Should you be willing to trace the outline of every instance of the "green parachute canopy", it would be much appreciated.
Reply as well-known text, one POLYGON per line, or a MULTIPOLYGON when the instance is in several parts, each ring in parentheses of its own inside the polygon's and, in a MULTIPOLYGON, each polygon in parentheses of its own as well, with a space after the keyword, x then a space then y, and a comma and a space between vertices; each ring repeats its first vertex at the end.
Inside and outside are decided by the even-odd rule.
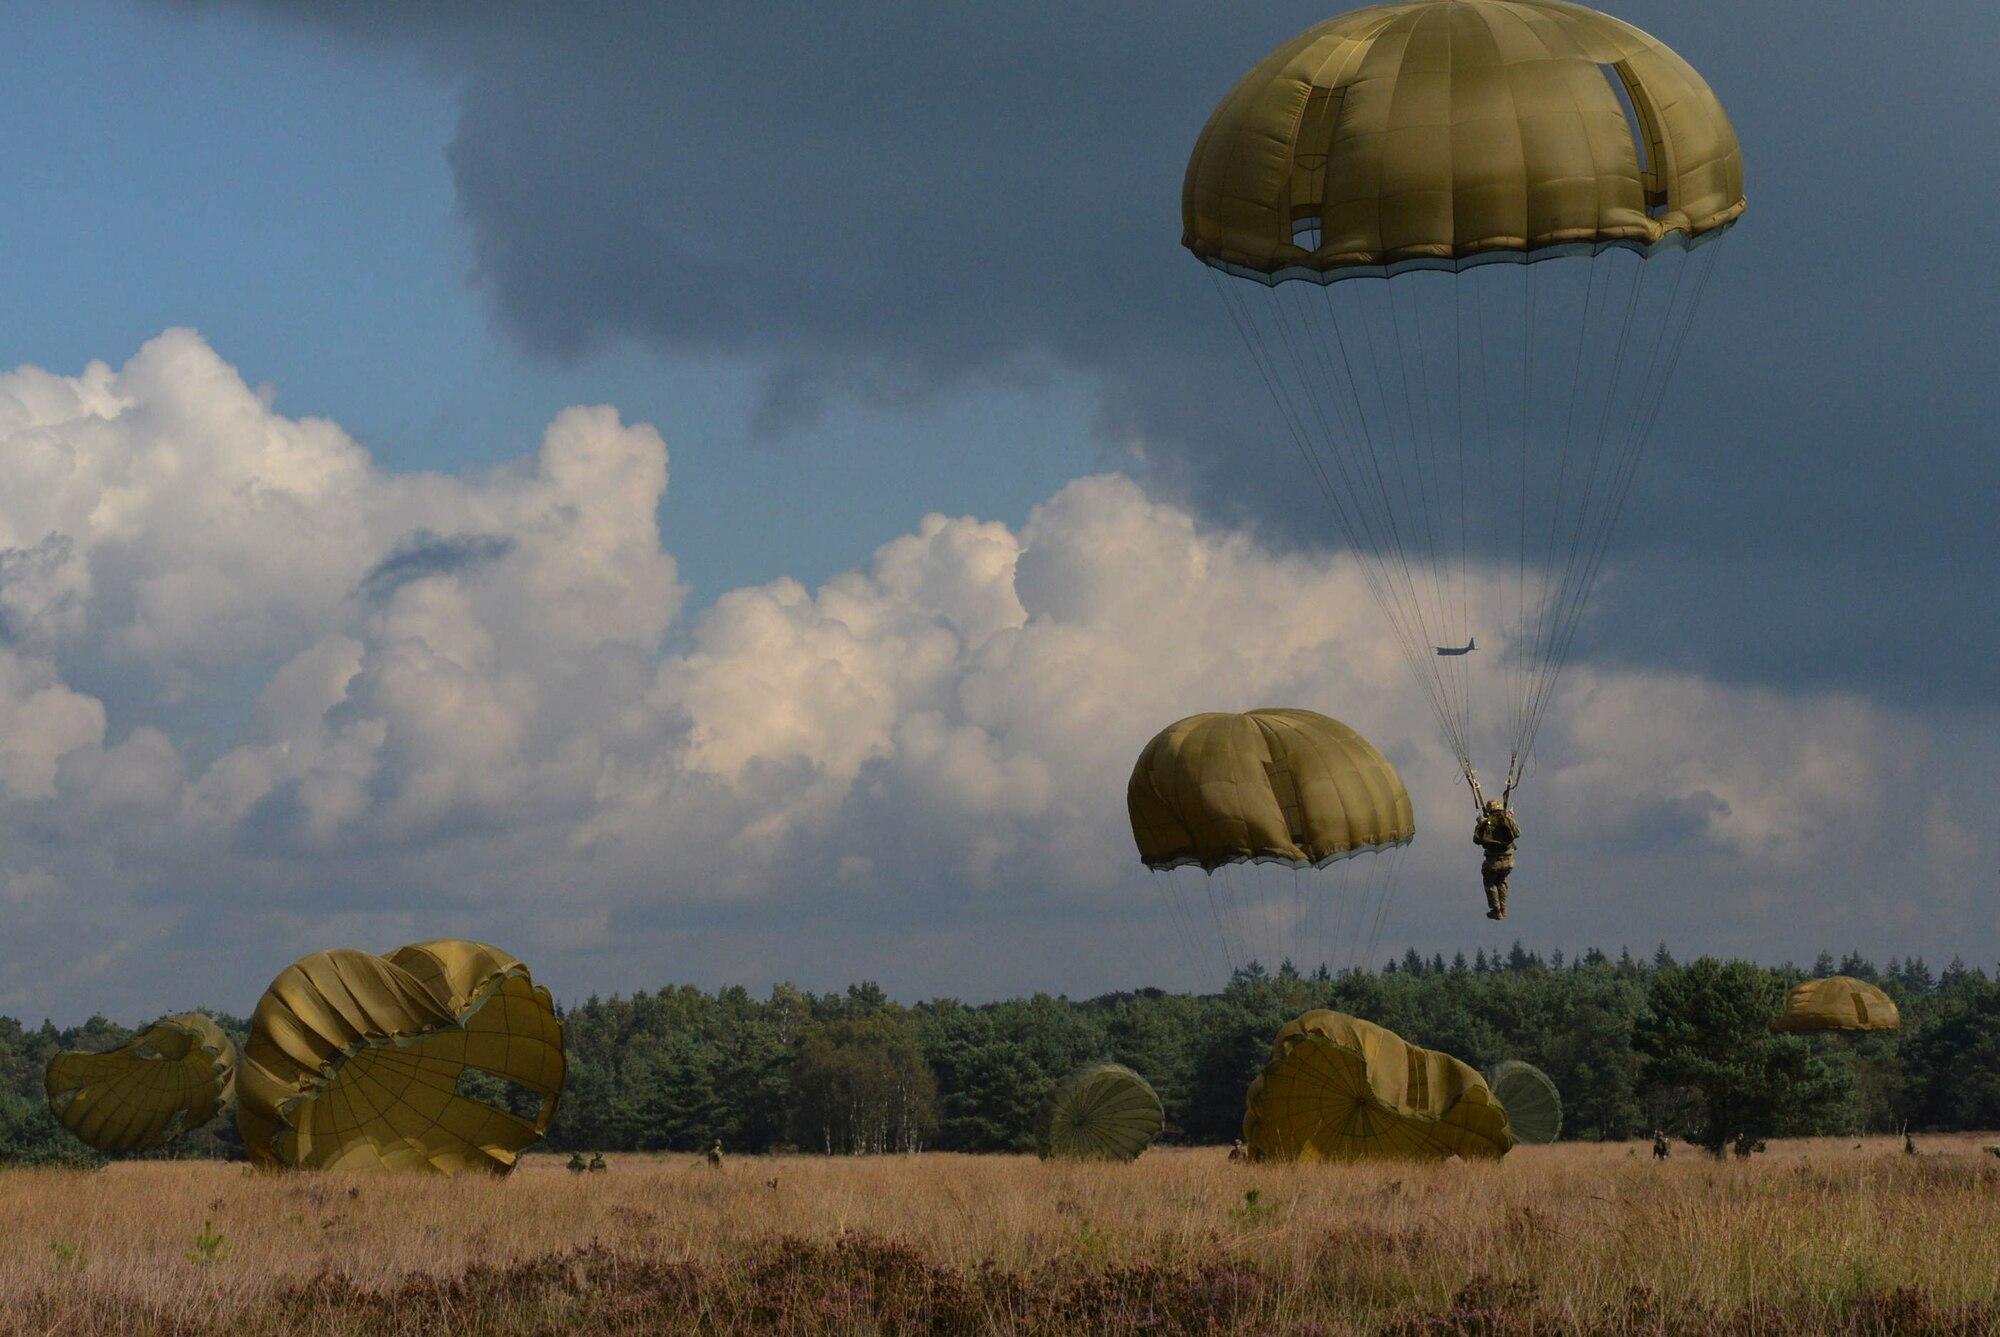
POLYGON ((1415 836, 1411 798, 1394 768, 1368 740, 1337 720, 1303 709, 1265 708, 1240 714, 1206 713, 1182 719, 1155 736, 1142 751, 1128 783, 1128 813, 1141 860, 1156 871, 1196 864, 1209 871, 1226 864, 1256 861, 1317 867, 1373 850, 1407 845, 1415 836))
POLYGON ((1509 1128, 1517 1144, 1538 1145, 1553 1143, 1559 1137, 1562 1121, 1562 1108, 1559 1094, 1552 1080, 1539 1069, 1520 1060, 1502 1060, 1486 1073, 1487 1085, 1504 1108, 1509 1128))
POLYGON ((1131 1161, 1140 1155, 1160 1133, 1164 1124, 1163 1105, 1149 1083, 1132 1069, 1111 1062, 1080 1066, 1060 1081, 1043 1101, 1037 1122, 1037 1152, 1043 1158, 1131 1161))
POLYGON ((553 1118, 565 1075, 562 1028, 547 990, 533 983, 526 966, 500 950, 470 941, 444 940, 405 946, 383 957, 347 949, 319 952, 292 964, 274 980, 255 1010, 244 1056, 238 1120, 251 1161, 262 1166, 326 1169, 511 1170, 521 1152, 541 1138, 553 1118), (525 1116, 491 1101, 508 1089, 530 1110, 525 1116))
POLYGON ((1317 1009, 1300 1016, 1277 1032, 1269 1061, 1247 1092, 1244 1138, 1253 1159, 1296 1161, 1441 1160, 1450 1156, 1500 1158, 1514 1145, 1506 1113, 1477 1072, 1457 1059, 1412 1045, 1383 1027, 1340 1013, 1317 1009))
POLYGON ((1900 1015, 1895 1003, 1878 987, 1845 975, 1804 981, 1789 992, 1782 1011, 1771 1028, 1776 1032, 1841 1031, 1899 1031, 1900 1015))
POLYGON ((57 1119, 82 1141, 103 1152, 136 1151, 166 1145, 182 1133, 206 1123, 234 1102, 238 1053, 234 1042, 205 1014, 193 1013, 164 1017, 119 1048, 99 1053, 64 1052, 51 1059, 45 1075, 46 1096, 57 1119))
POLYGON ((1720 102, 1694 69, 1657 39, 1608 15, 1562 0, 1398 0, 1339 14, 1279 46, 1234 87, 1213 113, 1189 160, 1183 191, 1183 244, 1211 266, 1267 282, 1298 278, 1321 282, 1618 246, 1641 251, 1726 228, 1744 209, 1742 151, 1720 102))

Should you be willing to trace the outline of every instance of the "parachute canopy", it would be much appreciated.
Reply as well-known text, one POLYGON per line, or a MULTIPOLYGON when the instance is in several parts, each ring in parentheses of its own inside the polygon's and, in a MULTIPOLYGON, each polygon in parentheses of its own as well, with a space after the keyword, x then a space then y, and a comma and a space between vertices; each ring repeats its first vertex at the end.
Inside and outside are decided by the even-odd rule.
POLYGON ((1165 1124, 1162 1104, 1149 1083, 1132 1069, 1117 1064, 1103 1063, 1080 1066, 1060 1081, 1043 1101, 1037 1121, 1037 1152, 1043 1158, 1131 1161, 1141 1154, 1159 1134, 1165 1124))
POLYGON ((1900 1017, 1896 1005, 1882 990, 1861 980, 1843 975, 1806 981, 1790 990, 1781 1013, 1771 1028, 1778 1032, 1795 1032, 1836 1030, 1859 1031, 1894 1031, 1900 1029, 1900 1017))
POLYGON ((1502 1060, 1486 1073, 1486 1084, 1504 1108, 1510 1130, 1517 1145, 1539 1145, 1553 1143, 1560 1134, 1562 1115, 1560 1096, 1552 1080, 1539 1069, 1519 1060, 1502 1060))
POLYGON ((1400 0, 1339 15, 1282 44, 1237 84, 1213 113, 1189 160, 1183 192, 1183 244, 1210 266, 1268 282, 1337 279, 1623 248, 1643 251, 1724 229, 1744 211, 1742 158, 1735 134, 1718 99, 1688 63, 1648 34, 1605 14, 1557 0, 1400 0))
POLYGON ((1373 745, 1343 723, 1305 709, 1258 709, 1243 714, 1205 713, 1179 720, 1152 739, 1142 751, 1128 784, 1128 813, 1142 862, 1157 871, 1195 864, 1209 871, 1226 864, 1253 861, 1318 867, 1371 850, 1407 845, 1416 833, 1412 805, 1399 774, 1373 745))
POLYGON ((526 966, 498 949, 458 939, 408 945, 382 957, 344 948, 306 956, 277 976, 256 1007, 244 1056, 238 1120, 251 1161, 258 1165, 329 1169, 507 1170, 548 1129, 564 1080, 563 1030, 546 989, 534 984, 526 966), (523 1114, 487 1101, 501 1100, 527 1108, 523 1114))
POLYGON ((234 1042, 205 1014, 193 1013, 164 1017, 119 1048, 99 1053, 64 1052, 51 1059, 44 1077, 49 1104, 59 1121, 82 1141, 103 1152, 136 1151, 166 1145, 181 1133, 205 1124, 234 1101, 238 1054, 234 1042))
POLYGON ((1459 1060, 1411 1045, 1387 1029, 1342 1013, 1318 1009, 1302 1015, 1279 1030, 1268 1063, 1247 1093, 1243 1136, 1253 1158, 1294 1161, 1395 1159, 1498 1158, 1514 1145, 1506 1113, 1477 1072, 1459 1060))

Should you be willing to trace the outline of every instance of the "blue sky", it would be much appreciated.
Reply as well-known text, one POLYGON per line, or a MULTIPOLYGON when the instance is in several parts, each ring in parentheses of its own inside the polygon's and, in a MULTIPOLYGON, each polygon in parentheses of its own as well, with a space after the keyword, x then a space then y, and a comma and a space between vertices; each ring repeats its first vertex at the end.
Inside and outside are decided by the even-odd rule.
POLYGON ((255 384, 270 384, 287 416, 333 416, 391 469, 477 470, 521 456, 561 407, 602 401, 669 428, 677 452, 671 530, 696 598, 788 573, 815 581, 842 569, 928 509, 1014 520, 1092 462, 1088 387, 1062 376, 896 413, 837 412, 815 430, 812 450, 795 441, 749 442, 755 362, 721 355, 664 358, 624 343, 578 358, 536 358, 491 327, 444 157, 458 122, 458 81, 410 54, 314 39, 247 15, 94 1, 18 15, 0 66, 11 92, 8 196, 15 203, 9 304, 0 317, 0 362, 74 373, 93 358, 118 361, 170 325, 196 328, 255 384))
MULTIPOLYGON (((1202 118, 1241 70, 1324 12, 1300 0, 1219 21, 1194 1, 937 10, 886 0, 848 6, 330 5, 271 0, 89 1, 16 13, 0 63, 8 113, 0 350, 0 906, 0 1011, 67 1018, 249 1003, 293 954, 470 935, 526 958, 565 996, 688 982, 834 986, 872 976, 903 998, 1194 982, 1121 822, 1124 771, 1151 732, 1193 710, 1303 704, 1355 722, 1406 771, 1420 817, 1386 940, 1436 951, 1492 947, 1445 757, 1350 563, 1337 550, 1203 276, 1177 245, 1180 171, 1202 118)), ((2000 743, 1994 375, 2000 289, 1979 238, 2000 206, 2000 180, 1967 167, 2000 130, 1988 63, 2000 10, 1945 2, 1889 31, 1873 6, 1637 0, 1617 12, 1675 45, 1719 90, 1745 146, 1750 212, 1732 237, 1550 725, 1510 931, 1537 948, 1633 945, 1809 960, 1820 950, 2000 956, 1989 760, 2000 743)))

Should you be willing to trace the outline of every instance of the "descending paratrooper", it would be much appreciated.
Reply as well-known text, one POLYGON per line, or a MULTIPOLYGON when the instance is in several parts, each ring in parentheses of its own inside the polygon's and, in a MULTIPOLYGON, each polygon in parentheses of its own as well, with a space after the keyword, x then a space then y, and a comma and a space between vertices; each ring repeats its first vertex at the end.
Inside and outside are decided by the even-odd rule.
POLYGON ((1497 920, 1506 918, 1508 882, 1515 865, 1515 845, 1522 833, 1515 815, 1502 799, 1487 799, 1476 821, 1472 839, 1483 850, 1481 876, 1488 905, 1487 918, 1497 920))
POLYGON ((1203 263, 1334 523, 1350 550, 1470 789, 1480 821, 1490 918, 1502 919, 1514 838, 1511 795, 1532 771, 1534 746, 1612 548, 1612 537, 1715 262, 1713 246, 1745 211, 1742 151, 1724 108, 1697 70, 1649 33, 1568 0, 1388 0, 1330 18, 1276 48, 1220 100, 1189 157, 1182 194, 1182 244, 1203 263), (1507 757, 1501 814, 1490 818, 1473 763, 1476 754, 1507 757))

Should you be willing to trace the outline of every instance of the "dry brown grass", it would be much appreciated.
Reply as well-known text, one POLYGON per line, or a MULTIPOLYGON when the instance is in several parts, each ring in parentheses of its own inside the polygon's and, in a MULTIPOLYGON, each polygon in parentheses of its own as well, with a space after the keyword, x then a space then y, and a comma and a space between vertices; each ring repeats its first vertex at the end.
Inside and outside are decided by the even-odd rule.
POLYGON ((1717 1163, 1683 1147, 1661 1166, 1638 1143, 1522 1148, 1496 1165, 1230 1166, 1219 1150, 1154 1150, 1132 1166, 1045 1165, 1030 1158, 941 1155, 843 1160, 797 1157, 736 1159, 718 1174, 683 1157, 614 1157, 608 1175, 569 1175, 556 1157, 531 1157, 511 1179, 259 1174, 215 1163, 122 1163, 101 1172, 0 1171, 0 1333, 673 1332, 1521 1332, 1980 1332, 2000 1330, 2000 1160, 1982 1150, 1990 1135, 1923 1139, 1923 1156, 1905 1157, 1893 1139, 1777 1142, 1749 1163, 1717 1163), (193 1259, 205 1220, 224 1238, 211 1261, 193 1259))

